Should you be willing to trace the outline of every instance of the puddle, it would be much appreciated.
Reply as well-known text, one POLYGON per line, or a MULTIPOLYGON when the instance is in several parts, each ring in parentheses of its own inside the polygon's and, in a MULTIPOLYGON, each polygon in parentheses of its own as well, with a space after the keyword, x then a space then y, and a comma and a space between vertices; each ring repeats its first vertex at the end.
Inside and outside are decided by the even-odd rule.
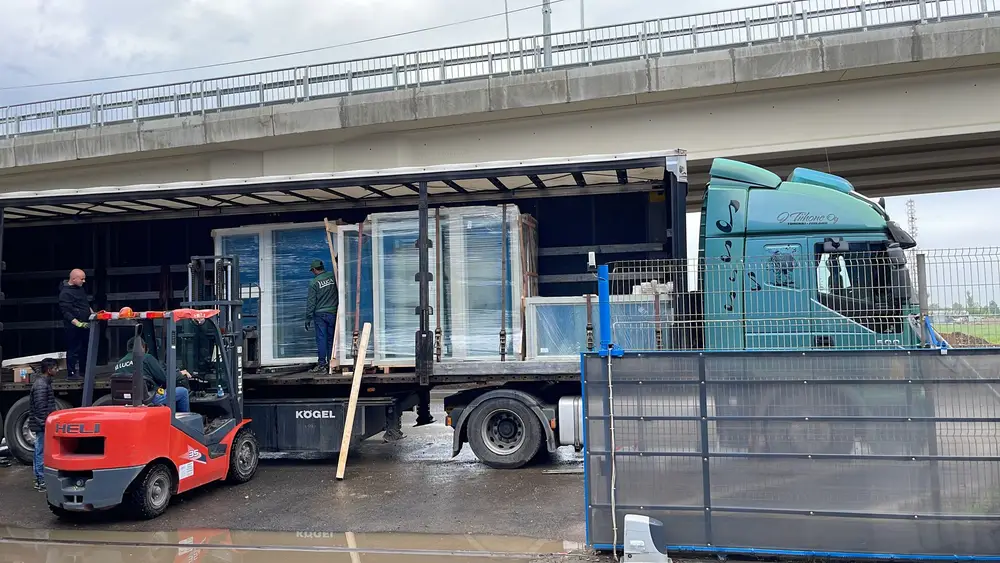
POLYGON ((81 562, 110 563, 121 561, 166 562, 183 561, 243 563, 281 563, 387 561, 403 563, 470 561, 576 561, 578 556, 587 558, 583 544, 509 536, 328 532, 258 532, 215 529, 181 530, 174 532, 137 532, 86 530, 36 530, 16 528, 0 528, 0 562, 39 563, 81 562))

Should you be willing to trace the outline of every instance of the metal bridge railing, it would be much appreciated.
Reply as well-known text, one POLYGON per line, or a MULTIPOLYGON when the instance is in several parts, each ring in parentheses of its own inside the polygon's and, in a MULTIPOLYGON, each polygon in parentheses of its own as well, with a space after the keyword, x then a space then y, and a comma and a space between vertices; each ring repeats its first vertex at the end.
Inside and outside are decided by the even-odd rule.
POLYGON ((519 74, 780 41, 806 37, 954 19, 984 17, 1000 11, 1000 0, 787 0, 764 5, 549 34, 546 52, 546 36, 538 35, 367 58, 141 88, 114 91, 0 107, 0 138, 86 127, 192 115, 342 96, 354 93, 386 91, 489 77, 519 74))

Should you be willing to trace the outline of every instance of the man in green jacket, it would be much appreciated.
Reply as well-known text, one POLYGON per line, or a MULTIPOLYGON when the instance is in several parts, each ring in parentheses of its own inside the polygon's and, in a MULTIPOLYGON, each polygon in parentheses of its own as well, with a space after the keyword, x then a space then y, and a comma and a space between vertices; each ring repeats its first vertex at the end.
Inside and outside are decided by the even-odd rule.
POLYGON ((336 326, 336 315, 339 302, 338 290, 335 277, 333 273, 325 271, 324 264, 321 260, 313 260, 310 266, 310 270, 315 277, 310 281, 307 296, 305 327, 307 331, 311 330, 314 323, 318 354, 318 364, 310 371, 317 372, 323 372, 328 370, 328 364, 332 350, 336 326))

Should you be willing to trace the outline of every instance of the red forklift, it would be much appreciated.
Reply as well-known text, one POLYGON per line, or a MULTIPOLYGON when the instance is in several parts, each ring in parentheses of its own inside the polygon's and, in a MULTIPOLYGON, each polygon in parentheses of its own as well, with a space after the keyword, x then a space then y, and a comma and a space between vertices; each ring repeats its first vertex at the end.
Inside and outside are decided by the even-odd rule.
POLYGON ((97 312, 90 319, 88 365, 85 374, 82 407, 53 413, 46 422, 44 463, 48 505, 58 517, 78 517, 83 513, 120 508, 137 519, 152 519, 165 512, 173 496, 220 480, 241 484, 253 478, 259 463, 259 443, 243 415, 242 369, 240 359, 243 342, 238 280, 239 265, 237 257, 192 257, 186 299, 180 310, 135 312, 127 307, 117 312, 97 312), (131 356, 119 361, 110 380, 111 394, 93 404, 98 339, 103 325, 108 333, 127 331, 126 335, 134 335, 131 356), (166 384, 160 388, 143 376, 144 362, 158 362, 164 369, 166 384), (177 412, 178 385, 187 388, 191 412, 177 412))

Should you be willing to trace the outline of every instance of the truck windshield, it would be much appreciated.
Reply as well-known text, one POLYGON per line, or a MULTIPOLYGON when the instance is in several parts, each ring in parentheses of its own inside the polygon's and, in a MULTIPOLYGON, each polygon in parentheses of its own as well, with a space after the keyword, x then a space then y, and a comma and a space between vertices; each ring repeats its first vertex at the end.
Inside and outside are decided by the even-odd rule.
POLYGON ((817 281, 818 299, 820 303, 878 333, 885 334, 900 334, 903 330, 911 293, 904 255, 887 250, 883 243, 878 243, 879 249, 871 249, 869 245, 851 243, 852 248, 864 248, 847 252, 826 253, 819 249, 817 257, 817 281))

